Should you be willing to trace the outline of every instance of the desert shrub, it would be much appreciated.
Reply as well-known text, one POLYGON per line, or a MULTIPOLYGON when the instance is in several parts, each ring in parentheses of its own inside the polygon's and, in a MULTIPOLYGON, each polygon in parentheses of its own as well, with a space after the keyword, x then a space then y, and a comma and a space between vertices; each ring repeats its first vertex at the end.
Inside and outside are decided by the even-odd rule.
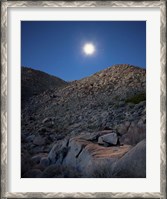
POLYGON ((50 165, 50 166, 46 168, 43 172, 41 176, 43 178, 79 178, 81 177, 81 173, 79 172, 75 169, 69 166, 55 165, 50 165))
POLYGON ((104 161, 103 163, 94 165, 93 171, 91 172, 91 176, 89 177, 96 178, 111 178, 112 176, 112 166, 111 166, 114 162, 115 161, 111 162, 106 160, 107 161, 102 160, 104 161))
POLYGON ((114 110, 115 109, 119 108, 119 103, 117 101, 113 106, 114 110))
POLYGON ((22 177, 25 178, 39 178, 40 177, 42 172, 41 171, 40 169, 31 169, 25 173, 22 177))
POLYGON ((102 167, 97 169, 97 167, 92 174, 92 176, 90 177, 95 178, 111 178, 112 177, 112 173, 110 167, 106 166, 104 166, 102 167))
POLYGON ((131 97, 126 99, 125 102, 128 103, 138 104, 139 103, 142 101, 145 101, 146 99, 146 93, 144 92, 142 93, 140 93, 135 95, 131 97))
POLYGON ((114 101, 118 101, 119 100, 119 96, 114 96, 113 99, 114 101))

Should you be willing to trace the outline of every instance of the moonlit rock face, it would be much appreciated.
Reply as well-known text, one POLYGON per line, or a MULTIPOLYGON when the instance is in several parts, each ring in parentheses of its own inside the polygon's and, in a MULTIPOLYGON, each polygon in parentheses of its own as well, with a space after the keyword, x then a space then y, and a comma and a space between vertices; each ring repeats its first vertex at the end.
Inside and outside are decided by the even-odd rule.
POLYGON ((85 44, 83 49, 85 53, 85 54, 90 55, 94 53, 95 49, 94 45, 90 43, 86 43, 88 44, 85 44))

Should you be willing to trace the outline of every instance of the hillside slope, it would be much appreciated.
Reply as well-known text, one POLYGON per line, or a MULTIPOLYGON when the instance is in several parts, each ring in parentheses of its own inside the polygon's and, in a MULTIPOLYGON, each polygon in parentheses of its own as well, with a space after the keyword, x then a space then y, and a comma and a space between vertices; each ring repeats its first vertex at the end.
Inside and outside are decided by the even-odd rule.
MULTIPOLYGON (((124 176, 129 177, 144 177, 146 171, 143 169, 145 164, 145 141, 138 145, 146 136, 146 70, 141 68, 125 64, 121 65, 114 65, 91 76, 77 81, 73 81, 64 87, 60 87, 56 89, 47 90, 36 96, 31 97, 27 104, 22 109, 22 122, 21 126, 22 136, 22 151, 23 157, 22 162, 25 163, 25 154, 29 153, 29 158, 34 160, 38 159, 34 166, 29 167, 39 169, 37 176, 46 177, 47 176, 55 177, 60 175, 54 173, 55 171, 65 172, 59 169, 69 166, 80 171, 79 175, 83 177, 87 176, 104 177, 103 175, 94 173, 88 174, 87 171, 102 165, 107 161, 106 165, 113 165, 112 169, 116 171, 108 176, 120 177, 124 176), (123 162, 132 162, 131 153, 133 158, 137 155, 140 159, 135 159, 135 165, 138 164, 138 169, 142 168, 141 173, 131 172, 125 167, 127 173, 123 173, 119 176, 119 172, 115 169, 114 164, 120 164, 116 167, 124 168, 123 162), (126 156, 126 153, 131 154, 126 156)), ((36 176, 33 171, 25 175, 24 168, 22 173, 26 177, 36 176)), ((69 174, 68 177, 75 177, 74 174, 69 174)), ((21 167, 25 168, 25 164, 21 167)))
POLYGON ((126 120, 136 120, 140 118, 144 109, 140 109, 136 113, 136 105, 127 103, 128 99, 134 96, 140 95, 145 95, 146 87, 146 70, 140 68, 128 65, 116 65, 81 80, 73 82, 61 89, 49 90, 39 95, 32 98, 29 103, 22 112, 22 130, 28 130, 31 132, 36 132, 43 126, 42 121, 48 117, 54 117, 55 121, 49 131, 59 132, 57 134, 68 134, 72 132, 75 133, 85 130, 98 130, 106 127, 113 128, 113 126, 126 120), (29 118, 30 117, 34 118, 33 126, 29 118), (25 127, 24 123, 28 124, 25 127))

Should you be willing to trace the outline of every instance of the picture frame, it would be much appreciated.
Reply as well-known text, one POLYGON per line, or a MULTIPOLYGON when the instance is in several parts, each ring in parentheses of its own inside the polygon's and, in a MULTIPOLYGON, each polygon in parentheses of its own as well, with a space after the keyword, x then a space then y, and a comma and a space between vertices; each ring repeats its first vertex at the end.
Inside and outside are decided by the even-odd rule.
POLYGON ((1 111, 1 197, 4 198, 162 198, 166 199, 166 133, 166 69, 166 5, 165 1, 141 1, 139 2, 133 1, 71 1, 2 1, 1 4, 1 56, 1 111), (10 81, 8 75, 9 71, 8 70, 8 53, 10 49, 8 49, 8 39, 7 35, 8 29, 8 16, 9 8, 22 8, 31 7, 35 8, 42 7, 52 8, 57 7, 73 7, 77 8, 82 7, 86 8, 91 7, 97 8, 102 7, 114 7, 133 8, 137 7, 144 8, 160 8, 160 23, 161 21, 160 30, 160 61, 161 65, 160 76, 160 132, 160 174, 160 192, 132 192, 111 192, 9 192, 7 184, 9 183, 8 172, 9 149, 8 142, 8 119, 9 115, 8 104, 8 81, 10 81))

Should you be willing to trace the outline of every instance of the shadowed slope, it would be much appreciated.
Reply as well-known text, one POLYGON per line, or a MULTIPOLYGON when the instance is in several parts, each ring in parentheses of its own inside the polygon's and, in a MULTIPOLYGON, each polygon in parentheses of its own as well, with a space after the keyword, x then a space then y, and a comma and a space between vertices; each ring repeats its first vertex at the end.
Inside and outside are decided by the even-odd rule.
POLYGON ((54 89, 58 88, 67 84, 67 82, 66 82, 61 79, 57 77, 55 77, 41 71, 25 67, 21 67, 21 89, 22 105, 26 103, 31 96, 37 95, 45 91, 46 90, 51 89, 55 88, 54 89))

